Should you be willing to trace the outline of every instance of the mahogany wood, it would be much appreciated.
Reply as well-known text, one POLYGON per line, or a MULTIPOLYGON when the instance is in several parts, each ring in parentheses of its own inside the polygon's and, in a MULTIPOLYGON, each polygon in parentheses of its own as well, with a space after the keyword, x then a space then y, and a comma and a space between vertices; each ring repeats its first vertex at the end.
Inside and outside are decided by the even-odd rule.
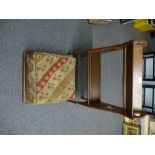
POLYGON ((75 56, 86 57, 88 58, 88 75, 87 79, 88 83, 87 93, 88 91, 87 101, 85 102, 78 102, 79 104, 92 108, 104 110, 112 112, 118 113, 127 117, 131 118, 140 117, 144 116, 144 113, 142 111, 142 58, 143 48, 147 45, 146 41, 139 40, 131 40, 131 41, 121 44, 112 46, 93 49, 77 52, 74 53, 75 56), (101 54, 103 54, 107 52, 116 52, 119 50, 123 50, 123 103, 123 107, 114 106, 114 105, 108 103, 104 103, 100 101, 101 95, 101 54))
POLYGON ((89 85, 87 86, 89 87, 88 90, 89 101, 100 101, 101 91, 100 84, 101 86, 101 60, 100 53, 92 53, 90 50, 90 53, 88 55, 89 66, 87 67, 89 67, 88 76, 89 85))

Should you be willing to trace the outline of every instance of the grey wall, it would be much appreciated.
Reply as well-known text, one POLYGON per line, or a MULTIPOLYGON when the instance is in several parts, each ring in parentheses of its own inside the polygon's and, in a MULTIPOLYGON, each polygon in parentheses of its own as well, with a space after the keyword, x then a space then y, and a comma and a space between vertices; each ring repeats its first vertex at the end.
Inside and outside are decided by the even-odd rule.
MULTIPOLYGON (((22 104, 22 55, 24 50, 43 50, 60 53, 66 53, 81 49, 87 49, 92 47, 97 47, 120 43, 131 39, 144 38, 145 34, 140 33, 134 29, 131 25, 120 26, 119 21, 113 19, 113 23, 105 26, 96 26, 88 25, 85 20, 0 20, 0 134, 121 134, 123 117, 117 114, 113 114, 108 112, 91 109, 69 103, 62 103, 50 104, 38 106, 22 104)), ((115 56, 108 59, 114 58, 114 63, 119 71, 114 73, 117 81, 115 84, 115 91, 117 91, 115 95, 108 96, 115 104, 116 96, 118 104, 121 99, 119 97, 121 93, 120 81, 119 79, 121 70, 119 70, 119 66, 121 65, 121 55, 115 56), (119 64, 115 61, 120 61, 119 64)))

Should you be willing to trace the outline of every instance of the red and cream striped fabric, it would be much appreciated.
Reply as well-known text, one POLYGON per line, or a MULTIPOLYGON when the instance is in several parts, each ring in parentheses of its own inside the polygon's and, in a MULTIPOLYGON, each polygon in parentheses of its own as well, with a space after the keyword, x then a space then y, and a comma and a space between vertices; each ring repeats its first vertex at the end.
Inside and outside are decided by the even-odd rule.
POLYGON ((50 102, 67 101, 65 100, 74 99, 75 97, 75 69, 76 59, 71 56, 65 56, 42 52, 27 52, 25 55, 25 102, 28 103, 42 104, 50 102))

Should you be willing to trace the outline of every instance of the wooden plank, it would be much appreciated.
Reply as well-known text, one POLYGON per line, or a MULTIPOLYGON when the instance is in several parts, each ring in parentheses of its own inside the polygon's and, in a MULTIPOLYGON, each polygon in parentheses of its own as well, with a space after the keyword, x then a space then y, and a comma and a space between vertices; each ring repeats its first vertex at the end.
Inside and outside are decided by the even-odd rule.
POLYGON ((96 53, 100 54, 98 53, 102 54, 100 53, 114 52, 117 50, 118 50, 122 49, 123 45, 124 44, 119 44, 121 45, 117 45, 106 47, 98 48, 87 50, 81 51, 77 51, 73 54, 75 55, 86 56, 88 55, 88 51, 90 51, 95 54, 95 53, 98 54, 96 53))
POLYGON ((131 40, 122 44, 119 44, 111 46, 98 48, 91 49, 80 51, 76 51, 72 54, 76 56, 77 55, 82 56, 86 56, 88 55, 88 51, 90 51, 94 53, 101 53, 99 54, 103 53, 112 52, 117 52, 118 50, 122 50, 121 49, 126 47, 134 42, 137 44, 141 45, 142 47, 146 47, 147 45, 146 41, 140 40, 131 40))
POLYGON ((124 103, 126 107, 125 108, 126 113, 131 116, 133 116, 132 98, 132 91, 133 75, 133 44, 131 44, 133 43, 129 44, 126 48, 124 59, 125 59, 124 62, 125 64, 126 62, 126 67, 124 68, 125 72, 126 79, 124 81, 124 102, 126 103, 124 103))
POLYGON ((88 100, 93 101, 100 101, 101 91, 101 57, 100 53, 97 53, 97 54, 90 51, 90 52, 88 56, 88 100))
POLYGON ((133 96, 132 100, 133 104, 133 109, 136 110, 141 111, 142 109, 142 75, 143 69, 142 71, 143 57, 143 47, 141 45, 137 45, 137 44, 135 41, 133 47, 134 45, 133 58, 133 82, 132 86, 133 92, 132 96, 133 96))
POLYGON ((126 61, 126 57, 127 51, 126 53, 127 48, 125 46, 123 49, 123 73, 122 78, 123 82, 122 80, 123 86, 123 109, 126 110, 126 66, 127 68, 126 64, 127 66, 126 61))
POLYGON ((126 53, 124 58, 126 59, 126 71, 125 69, 126 75, 126 81, 124 84, 125 94, 125 98, 124 96, 126 103, 126 108, 125 108, 127 113, 132 117, 133 117, 134 113, 134 111, 141 111, 142 109, 142 64, 143 46, 145 44, 141 44, 143 43, 136 41, 134 41, 127 45, 126 49, 126 53))

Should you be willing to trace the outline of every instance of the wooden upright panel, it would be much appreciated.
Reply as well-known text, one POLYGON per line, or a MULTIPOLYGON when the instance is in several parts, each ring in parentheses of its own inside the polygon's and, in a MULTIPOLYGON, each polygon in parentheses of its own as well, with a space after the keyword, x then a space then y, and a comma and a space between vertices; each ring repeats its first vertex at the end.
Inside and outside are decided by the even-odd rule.
POLYGON ((133 47, 134 45, 133 60, 133 83, 132 88, 133 86, 133 96, 132 100, 133 102, 133 106, 134 110, 136 110, 141 111, 142 109, 142 75, 143 69, 142 71, 143 57, 143 46, 137 44, 139 43, 135 42, 134 43, 133 47))
POLYGON ((101 55, 102 54, 98 53, 89 52, 88 57, 88 99, 91 101, 100 101, 101 85, 101 57, 100 59, 101 55))
POLYGON ((124 107, 127 114, 132 116, 133 115, 132 98, 132 89, 133 73, 133 45, 132 43, 130 44, 125 48, 124 59, 125 59, 124 62, 125 63, 124 66, 125 64, 124 68, 125 72, 124 70, 125 74, 123 75, 125 75, 124 84, 124 100, 125 104, 124 102, 125 107, 124 107))
POLYGON ((125 55, 124 59, 126 60, 126 67, 125 71, 126 73, 124 82, 124 86, 125 94, 124 92, 125 98, 126 106, 125 108, 126 112, 129 116, 133 117, 134 113, 134 111, 141 111, 142 109, 142 64, 143 46, 144 46, 143 42, 133 41, 128 44, 125 49, 125 55))

